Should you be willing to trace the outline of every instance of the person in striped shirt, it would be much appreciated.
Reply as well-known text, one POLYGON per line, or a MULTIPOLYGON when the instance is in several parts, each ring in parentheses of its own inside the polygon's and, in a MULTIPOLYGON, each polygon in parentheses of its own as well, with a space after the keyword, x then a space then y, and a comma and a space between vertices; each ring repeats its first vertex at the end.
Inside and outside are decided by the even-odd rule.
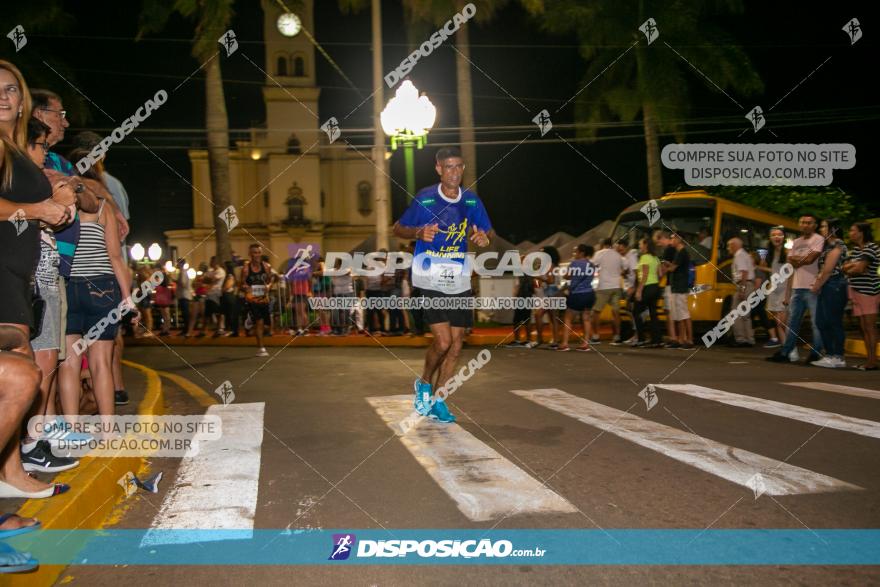
POLYGON ((874 241, 871 225, 865 222, 852 224, 849 231, 849 237, 854 246, 843 265, 843 270, 849 278, 849 296, 852 302, 853 316, 858 316, 867 352, 867 361, 856 368, 860 370, 877 370, 877 338, 876 323, 880 298, 880 248, 874 241))

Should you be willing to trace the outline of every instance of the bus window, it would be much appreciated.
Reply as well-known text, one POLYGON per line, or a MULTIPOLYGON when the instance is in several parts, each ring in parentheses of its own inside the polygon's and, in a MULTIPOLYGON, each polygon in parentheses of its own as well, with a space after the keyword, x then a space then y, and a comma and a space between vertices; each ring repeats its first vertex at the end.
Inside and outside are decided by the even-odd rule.
POLYGON ((625 213, 621 215, 612 237, 616 241, 622 238, 626 239, 630 248, 636 248, 640 239, 644 237, 650 238, 655 231, 663 230, 680 234, 687 246, 693 262, 697 265, 710 262, 711 258, 712 235, 714 232, 713 211, 707 208, 689 207, 674 208, 666 205, 661 211, 660 221, 650 224, 645 214, 639 211, 625 213))

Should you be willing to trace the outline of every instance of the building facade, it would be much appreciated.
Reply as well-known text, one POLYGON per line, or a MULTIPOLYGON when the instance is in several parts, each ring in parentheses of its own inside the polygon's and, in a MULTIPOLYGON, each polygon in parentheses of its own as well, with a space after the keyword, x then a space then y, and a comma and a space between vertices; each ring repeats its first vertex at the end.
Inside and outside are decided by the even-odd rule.
MULTIPOLYGON (((302 31, 289 36, 297 27, 296 18, 307 31, 314 31, 312 0, 304 2, 294 17, 284 14, 275 2, 263 0, 264 22, 264 64, 259 64, 266 73, 262 94, 266 109, 266 123, 251 130, 249 140, 238 141, 230 151, 230 198, 240 223, 230 232, 233 253, 245 257, 250 243, 260 242, 274 267, 284 268, 295 244, 313 244, 323 256, 325 251, 348 251, 375 233, 374 169, 369 149, 355 150, 338 139, 333 145, 324 132, 318 106, 320 92, 315 75, 316 56, 313 44, 302 31)), ((207 260, 215 253, 214 224, 207 150, 194 149, 189 151, 192 174, 193 227, 189 229, 166 231, 167 244, 194 265, 207 260)))

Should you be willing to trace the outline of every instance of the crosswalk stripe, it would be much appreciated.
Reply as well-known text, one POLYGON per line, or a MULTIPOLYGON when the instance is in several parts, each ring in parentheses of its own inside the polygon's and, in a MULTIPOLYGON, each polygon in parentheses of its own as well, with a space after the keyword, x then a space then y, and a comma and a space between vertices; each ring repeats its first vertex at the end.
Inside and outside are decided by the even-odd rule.
MULTIPOLYGON (((526 473, 459 425, 450 425, 424 420, 400 437, 404 446, 442 489, 456 502, 460 511, 472 521, 487 521, 511 514, 534 513, 573 513, 577 511, 569 502, 526 473)), ((412 413, 412 395, 396 395, 379 397, 368 397, 367 400, 389 427, 399 433, 399 423, 412 413)))
POLYGON ((828 391, 830 392, 875 399, 880 399, 880 391, 871 389, 856 387, 820 382, 785 382, 782 384, 787 385, 822 391, 828 391))
POLYGON ((761 398, 743 395, 691 384, 656 384, 655 387, 668 390, 698 398, 717 402, 736 407, 742 408, 825 427, 874 438, 880 438, 880 423, 830 412, 789 404, 761 398))
MULTIPOLYGON (((181 460, 174 486, 167 494, 151 526, 142 541, 143 545, 252 538, 258 491, 265 403, 211 405, 205 414, 219 416, 222 422, 222 436, 217 440, 200 440, 198 454, 181 460), (165 532, 161 530, 201 530, 201 532, 165 532)), ((200 439, 198 433, 193 440, 200 439)))
POLYGON ((643 447, 659 452, 666 456, 745 487, 750 487, 749 482, 756 473, 760 473, 766 487, 765 492, 771 495, 790 495, 863 489, 857 486, 831 477, 711 440, 576 396, 557 389, 536 389, 532 390, 516 390, 512 393, 643 447))

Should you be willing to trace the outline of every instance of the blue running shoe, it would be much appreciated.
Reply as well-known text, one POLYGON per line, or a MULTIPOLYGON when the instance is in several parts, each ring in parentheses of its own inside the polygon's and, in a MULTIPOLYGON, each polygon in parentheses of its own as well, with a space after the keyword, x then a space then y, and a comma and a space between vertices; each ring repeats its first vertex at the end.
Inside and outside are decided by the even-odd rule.
POLYGON ((455 416, 450 413, 444 401, 439 400, 433 403, 429 416, 433 420, 444 423, 454 423, 456 420, 455 416))
POLYGON ((432 399, 433 392, 431 384, 423 382, 421 378, 417 378, 414 383, 414 408, 417 413, 422 416, 428 416, 431 411, 432 399))
POLYGON ((71 424, 67 423, 62 416, 58 415, 53 421, 45 422, 43 432, 39 440, 46 440, 52 447, 57 447, 63 442, 68 443, 68 446, 75 445, 88 445, 93 439, 92 435, 82 432, 75 432, 71 424))

